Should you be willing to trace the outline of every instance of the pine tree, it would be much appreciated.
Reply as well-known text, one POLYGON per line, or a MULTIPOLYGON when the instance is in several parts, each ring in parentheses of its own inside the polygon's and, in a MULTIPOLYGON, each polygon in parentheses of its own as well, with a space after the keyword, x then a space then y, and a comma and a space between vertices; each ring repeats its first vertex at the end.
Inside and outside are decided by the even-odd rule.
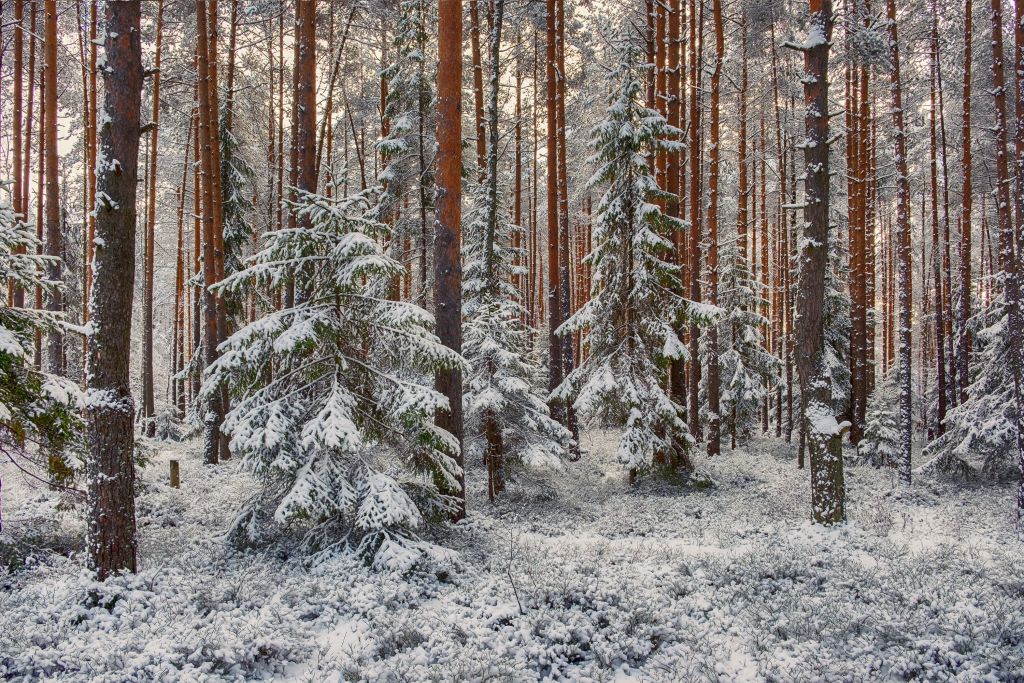
POLYGON ((310 550, 355 552, 381 567, 408 568, 430 548, 417 540, 414 533, 425 517, 452 511, 457 499, 438 492, 458 490, 457 439, 434 425, 435 411, 448 407, 445 397, 428 385, 428 376, 440 368, 460 367, 460 356, 442 346, 429 330, 434 321, 424 309, 385 297, 389 283, 403 267, 383 254, 376 240, 386 237, 387 228, 375 218, 379 192, 373 188, 351 197, 331 198, 302 192, 292 207, 299 227, 266 234, 266 247, 252 258, 247 268, 227 278, 220 290, 237 293, 259 287, 270 293, 293 277, 303 297, 234 333, 223 345, 222 355, 207 371, 202 394, 210 396, 227 384, 237 395, 225 422, 233 451, 264 485, 263 495, 241 513, 234 528, 241 540, 255 541, 272 514, 275 523, 304 520, 314 527, 306 542, 310 550))
POLYGON ((644 56, 627 32, 616 41, 616 67, 605 118, 591 131, 597 169, 590 184, 608 187, 599 204, 593 236, 594 248, 587 258, 593 269, 592 299, 560 327, 559 334, 583 333, 588 355, 554 392, 556 400, 573 400, 580 413, 625 427, 617 448, 618 459, 629 470, 632 481, 639 471, 658 464, 686 472, 693 468, 686 452, 694 441, 683 418, 683 410, 664 389, 670 360, 688 356, 676 331, 691 319, 715 317, 720 309, 708 306, 699 309, 673 291, 680 267, 669 262, 673 233, 685 225, 665 215, 654 202, 664 198, 648 165, 648 157, 675 144, 666 138, 677 134, 659 113, 644 105, 644 56))
MULTIPOLYGON (((78 409, 79 392, 73 383, 58 376, 37 370, 32 361, 35 333, 57 327, 61 316, 50 311, 6 305, 0 307, 0 453, 15 460, 16 465, 24 471, 51 475, 51 484, 68 485, 80 463, 73 450, 81 425, 78 409)), ((37 286, 47 291, 59 285, 45 278, 46 267, 53 258, 37 254, 40 243, 33 228, 20 220, 13 211, 11 182, 0 182, 0 278, 25 291, 34 291, 37 286)))

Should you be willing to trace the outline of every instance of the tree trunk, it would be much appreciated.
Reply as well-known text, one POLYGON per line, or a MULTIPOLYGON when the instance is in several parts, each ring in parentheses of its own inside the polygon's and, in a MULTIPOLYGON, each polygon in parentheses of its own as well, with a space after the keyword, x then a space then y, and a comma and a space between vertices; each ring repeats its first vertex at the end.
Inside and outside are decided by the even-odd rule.
MULTIPOLYGON (((198 73, 199 81, 199 106, 202 179, 202 260, 203 282, 202 296, 204 364, 207 368, 216 360, 219 336, 216 298, 211 286, 217 282, 215 242, 215 186, 213 177, 219 170, 214 164, 212 145, 215 138, 211 131, 216 123, 212 120, 211 93, 217 86, 211 80, 208 60, 209 48, 206 10, 208 0, 197 0, 198 73)), ((204 426, 204 461, 208 464, 217 464, 221 456, 220 426, 223 419, 223 403, 219 392, 210 393, 208 405, 203 408, 202 419, 204 426)))
MULTIPOLYGON (((546 13, 546 100, 547 122, 547 248, 548 284, 547 298, 549 358, 549 391, 553 392, 563 381, 562 358, 558 336, 554 333, 561 323, 561 312, 559 302, 560 278, 558 241, 559 237, 558 194, 557 106, 556 43, 556 0, 547 0, 546 13)), ((552 404, 551 408, 552 416, 560 421, 564 421, 561 405, 552 404)))
POLYGON ((947 407, 946 344, 945 339, 944 300, 943 288, 942 249, 940 243, 939 213, 938 166, 938 131, 937 118, 939 114, 936 94, 937 84, 936 76, 939 57, 939 51, 937 7, 933 6, 933 13, 930 58, 931 76, 929 129, 930 133, 930 186, 931 194, 932 266, 935 346, 936 350, 937 410, 935 435, 942 436, 947 407))
POLYGON ((897 384, 900 394, 899 400, 900 454, 897 467, 901 481, 907 485, 911 484, 912 412, 912 307, 913 301, 911 259, 911 201, 906 153, 906 136, 903 107, 895 0, 887 0, 887 15, 889 22, 889 35, 891 54, 891 87, 897 193, 897 234, 896 239, 898 307, 898 355, 897 384))
MULTIPOLYGON (((46 189, 45 206, 45 254, 53 259, 47 263, 47 279, 56 283, 62 279, 62 268, 61 264, 62 246, 59 176, 58 136, 57 43, 57 0, 45 0, 45 20, 44 113, 43 148, 45 152, 45 185, 46 189)), ((52 374, 62 375, 64 370, 63 355, 63 336, 59 327, 55 327, 47 335, 47 368, 52 374)), ((63 306, 61 289, 52 289, 46 295, 46 309, 54 313, 61 313, 63 306)))
POLYGON ((164 0, 158 0, 156 38, 155 72, 153 76, 152 132, 151 136, 148 180, 147 219, 145 250, 143 307, 143 350, 142 369, 144 433, 148 437, 155 436, 155 409, 153 363, 153 325, 156 207, 156 185, 158 166, 158 147, 160 88, 160 74, 164 0))
MULTIPOLYGON (((461 354, 462 343, 461 322, 462 317, 460 241, 461 231, 461 154, 462 0, 450 0, 438 4, 438 21, 437 140, 437 181, 435 225, 434 294, 438 337, 444 345, 461 354)), ((436 423, 455 437, 462 444, 463 435, 462 374, 459 368, 438 370, 436 378, 436 389, 448 398, 449 410, 438 412, 436 423)), ((459 490, 445 492, 460 498, 460 504, 451 517, 456 521, 465 518, 465 474, 459 474, 459 490)), ((460 468, 465 464, 460 448, 455 460, 460 468)))
POLYGON ((105 6, 105 85, 104 124, 100 132, 101 158, 105 160, 98 172, 98 197, 102 198, 96 212, 96 268, 90 305, 93 332, 89 339, 86 411, 89 457, 87 465, 88 499, 88 544, 90 564, 100 580, 124 570, 135 572, 137 547, 134 496, 134 408, 129 379, 133 287, 135 263, 136 190, 137 186, 141 98, 143 76, 140 37, 140 2, 108 2, 105 6))
MULTIPOLYGON (((689 297, 692 302, 701 302, 700 275, 701 201, 700 184, 701 161, 699 132, 700 122, 698 75, 702 67, 695 37, 698 29, 696 0, 689 0, 689 113, 688 137, 690 172, 689 200, 690 220, 687 255, 690 285, 689 297)), ((687 413, 690 433, 696 438, 700 438, 699 389, 701 370, 699 356, 699 329, 694 321, 689 328, 689 345, 690 367, 688 373, 688 402, 687 413)))
POLYGON ((484 119, 483 67, 480 40, 480 24, 478 0, 469 0, 471 54, 472 60, 476 147, 479 179, 483 179, 486 168, 486 131, 484 119))
MULTIPOLYGON (((721 0, 713 0, 713 19, 715 35, 715 62, 712 73, 710 97, 709 156, 708 185, 709 198, 708 213, 708 258, 709 283, 708 300, 713 306, 718 304, 718 196, 720 149, 720 117, 719 104, 721 75, 724 58, 724 30, 721 0)), ((709 412, 708 453, 710 457, 720 453, 720 407, 718 325, 712 325, 708 330, 708 408, 709 412)))
POLYGON ((823 321, 826 270, 829 266, 830 227, 829 222, 830 185, 829 167, 828 61, 833 19, 831 0, 809 0, 809 37, 802 46, 805 68, 803 83, 806 109, 805 120, 806 139, 803 144, 805 167, 805 232, 801 251, 800 286, 797 301, 798 370, 801 386, 802 418, 811 470, 812 515, 816 523, 828 525, 845 522, 845 493, 841 445, 843 425, 837 424, 825 352, 823 321))
POLYGON ((957 311, 957 338, 956 367, 960 402, 966 401, 969 381, 969 358, 971 350, 971 334, 968 327, 972 309, 972 205, 973 201, 972 170, 971 96, 972 34, 972 0, 964 0, 964 69, 962 113, 962 202, 960 224, 961 233, 959 254, 960 264, 960 299, 957 311))
MULTIPOLYGON (((313 194, 317 193, 316 160, 316 55, 316 0, 297 0, 296 7, 297 55, 294 99, 297 118, 295 147, 297 152, 296 184, 299 191, 313 194)), ((304 279, 305 275, 301 272, 296 275, 296 303, 304 302, 308 295, 304 279)), ((303 216, 298 224, 299 229, 312 230, 311 218, 303 216)))
POLYGON ((1011 345, 1011 363, 1014 385, 1019 479, 1016 504, 1018 519, 1024 516, 1024 353, 1019 342, 1024 336, 1024 255, 1024 81, 1024 8, 1024 4, 1019 0, 1015 4, 1015 46, 1014 57, 1016 78, 1016 112, 1014 145, 1015 165, 1014 218, 1016 225, 1013 237, 1009 242, 1015 245, 1015 252, 1012 256, 1012 269, 1008 277, 1007 294, 1010 313, 1009 328, 1010 339, 1018 341, 1011 345))
MULTIPOLYGON (((23 151, 22 124, 24 53, 24 0, 15 0, 14 9, 14 39, 13 109, 12 114, 13 160, 12 209, 19 220, 25 220, 25 209, 22 204, 23 183, 28 179, 23 180, 23 151)), ((24 289, 9 283, 9 300, 14 308, 24 307, 24 289)))

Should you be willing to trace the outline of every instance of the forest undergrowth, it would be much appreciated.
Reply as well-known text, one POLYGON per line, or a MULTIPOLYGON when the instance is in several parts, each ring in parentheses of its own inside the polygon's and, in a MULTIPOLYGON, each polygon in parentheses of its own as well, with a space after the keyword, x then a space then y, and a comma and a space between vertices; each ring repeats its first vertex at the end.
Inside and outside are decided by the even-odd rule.
POLYGON ((888 470, 856 465, 847 472, 849 523, 829 530, 808 523, 808 473, 795 468, 795 446, 768 437, 700 464, 711 485, 684 489, 652 478, 631 489, 614 458, 614 433, 584 432, 584 460, 568 465, 563 476, 516 482, 496 505, 487 502, 486 473, 470 466, 468 520, 430 533, 440 549, 430 563, 406 574, 374 571, 348 557, 311 564, 287 529, 268 547, 240 552, 222 539, 238 504, 256 489, 233 460, 211 467, 199 464, 198 443, 154 444, 156 454, 140 474, 140 573, 92 581, 74 540, 82 534, 81 509, 5 470, 4 561, 25 563, 8 568, 0 588, 0 676, 10 680, 111 681, 133 680, 460 681, 1007 680, 1024 678, 1024 551, 1015 517, 1004 505, 1013 481, 952 481, 922 475, 911 489, 900 488, 888 470), (166 475, 171 457, 182 462, 182 488, 170 489, 166 475))

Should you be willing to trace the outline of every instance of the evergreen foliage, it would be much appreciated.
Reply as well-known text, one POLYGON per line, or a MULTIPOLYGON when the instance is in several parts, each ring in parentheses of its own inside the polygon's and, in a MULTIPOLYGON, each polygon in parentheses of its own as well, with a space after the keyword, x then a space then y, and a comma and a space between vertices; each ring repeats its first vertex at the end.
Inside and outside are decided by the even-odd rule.
MULTIPOLYGON (((82 463, 77 455, 81 428, 80 391, 75 384, 61 377, 40 371, 33 364, 34 341, 36 332, 49 330, 63 322, 60 314, 33 308, 16 308, 8 303, 0 306, 0 453, 14 461, 19 468, 41 477, 48 473, 51 483, 69 486, 82 463)), ((26 292, 26 300, 32 299, 37 286, 47 291, 60 285, 45 279, 45 270, 52 257, 36 254, 40 245, 33 228, 13 213, 10 201, 10 182, 0 182, 0 279, 26 292)))
POLYGON ((500 436, 501 456, 488 464, 502 469, 498 477, 499 482, 513 473, 515 467, 560 468, 572 438, 568 430, 551 417, 547 403, 536 388, 541 370, 529 352, 528 331, 523 321, 525 313, 512 279, 525 271, 515 263, 522 252, 512 247, 512 232, 521 228, 512 224, 505 207, 498 205, 489 276, 486 263, 487 190, 483 183, 475 187, 472 206, 465 229, 463 252, 466 262, 463 284, 464 328, 463 353, 469 365, 466 381, 466 449, 470 460, 488 457, 486 421, 493 420, 500 436))
POLYGON ((240 293, 252 287, 272 291, 296 278, 296 305, 275 311, 233 334, 221 347, 222 355, 205 373, 204 396, 226 383, 236 397, 224 424, 233 451, 242 455, 244 465, 265 485, 265 493, 239 516, 234 530, 245 540, 256 541, 267 523, 301 521, 314 527, 307 544, 313 550, 353 551, 381 567, 408 569, 431 548, 416 539, 415 530, 429 517, 447 512, 454 501, 438 491, 456 488, 459 469, 452 456, 458 452, 458 440, 434 425, 434 412, 446 406, 445 399, 425 381, 437 369, 462 363, 460 356, 440 344, 430 329, 434 321, 428 312, 410 303, 385 299, 386 285, 403 267, 382 253, 377 240, 387 237, 387 228, 375 218, 379 190, 371 189, 350 197, 332 198, 304 193, 289 209, 310 221, 310 226, 267 233, 264 247, 244 268, 217 287, 222 292, 240 293))
POLYGON ((559 334, 583 332, 586 357, 553 394, 556 400, 573 400, 580 414, 625 427, 617 448, 618 460, 633 473, 657 464, 685 470, 691 468, 686 452, 694 441, 683 418, 683 410, 664 389, 669 360, 688 356, 676 332, 691 316, 706 322, 720 314, 719 308, 694 304, 673 292, 680 268, 669 262, 672 234, 686 224, 663 213, 655 202, 664 198, 647 163, 650 155, 679 143, 668 139, 681 133, 669 127, 661 114, 644 106, 643 97, 646 64, 635 37, 626 32, 614 44, 616 64, 605 118, 592 129, 593 160, 598 166, 590 184, 607 188, 597 208, 593 251, 587 258, 593 269, 592 299, 560 327, 559 334))

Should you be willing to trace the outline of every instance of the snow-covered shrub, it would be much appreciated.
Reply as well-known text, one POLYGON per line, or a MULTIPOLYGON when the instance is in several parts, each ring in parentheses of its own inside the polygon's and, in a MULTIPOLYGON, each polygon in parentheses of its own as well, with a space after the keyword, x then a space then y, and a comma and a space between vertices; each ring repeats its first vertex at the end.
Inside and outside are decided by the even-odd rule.
POLYGON ((221 356, 206 372, 203 391, 206 395, 226 384, 236 396, 223 428, 230 434, 232 451, 241 454, 244 465, 266 486, 262 496, 245 509, 234 529, 251 540, 266 523, 301 522, 314 528, 308 539, 313 549, 349 549, 372 560, 376 566, 406 569, 431 550, 413 535, 427 517, 448 512, 453 500, 440 492, 458 489, 457 440, 434 425, 435 411, 446 407, 446 400, 425 379, 438 368, 460 365, 460 356, 441 345, 430 329, 434 319, 420 307, 383 297, 391 278, 402 271, 402 265, 382 254, 377 241, 388 229, 375 219, 376 189, 350 197, 334 198, 305 194, 291 208, 310 225, 267 234, 265 247, 241 271, 227 278, 220 289, 238 293, 254 287, 272 291, 295 278, 295 305, 270 313, 233 334, 221 347, 221 356))
POLYGON ((683 410, 665 390, 665 374, 671 359, 686 359, 686 349, 676 333, 688 319, 715 317, 719 309, 706 306, 701 308, 675 293, 680 268, 669 261, 674 231, 683 229, 686 223, 664 214, 654 202, 665 197, 648 166, 648 156, 680 144, 667 138, 679 135, 658 112, 645 107, 643 97, 646 65, 635 36, 626 29, 614 45, 616 63, 605 118, 591 132, 597 168, 590 185, 606 189, 597 208, 593 252, 586 257, 593 269, 592 298, 558 329, 560 336, 580 331, 589 354, 554 393, 556 400, 573 400, 580 414, 605 423, 625 426, 618 447, 618 460, 633 473, 659 463, 683 471, 691 470, 687 451, 693 439, 683 418, 683 410))

